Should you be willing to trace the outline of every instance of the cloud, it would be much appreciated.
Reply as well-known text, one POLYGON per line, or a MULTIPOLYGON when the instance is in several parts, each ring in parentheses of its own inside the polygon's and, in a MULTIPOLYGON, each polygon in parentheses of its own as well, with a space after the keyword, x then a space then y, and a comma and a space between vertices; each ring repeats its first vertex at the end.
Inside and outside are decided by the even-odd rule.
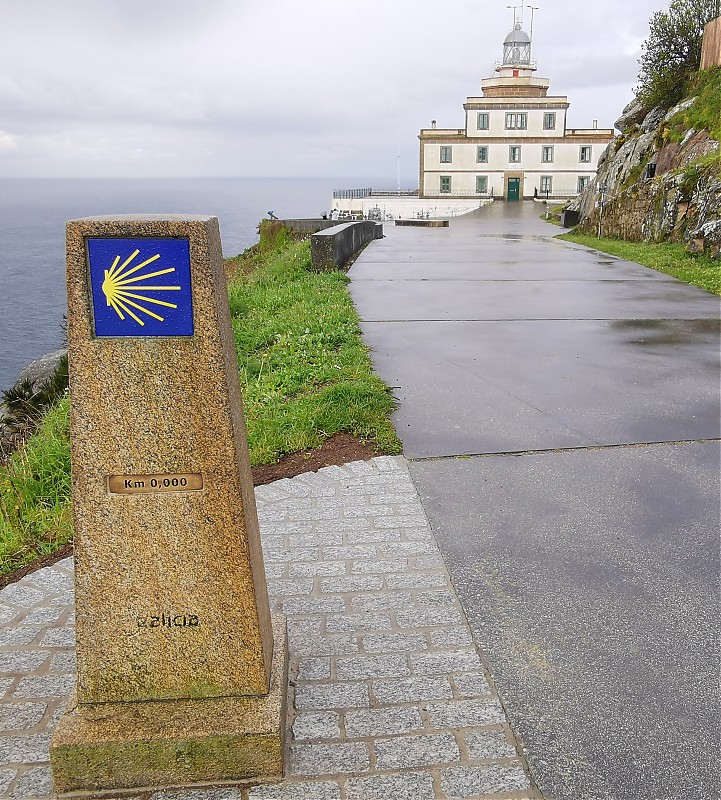
POLYGON ((627 85, 629 81, 634 82, 638 71, 638 63, 636 58, 630 55, 611 55, 596 53, 588 54, 582 57, 575 57, 573 53, 564 53, 558 57, 549 65, 548 72, 553 75, 552 91, 555 87, 562 87, 564 93, 580 88, 627 85), (583 69, 579 69, 579 63, 583 63, 583 69))
POLYGON ((11 150, 17 148, 17 137, 4 132, 5 131, 0 131, 0 151, 5 150, 11 150))
MULTIPOLYGON (((417 173, 418 129, 436 118, 440 127, 462 127, 464 97, 480 93, 480 79, 491 74, 512 21, 505 2, 479 4, 474 0, 458 0, 440 7, 429 0, 369 0, 359 5, 334 0, 254 2, 243 0, 81 0, 66 2, 0 0, 0 105, 5 139, 0 139, 0 169, 4 175, 290 175, 388 174, 394 183, 399 151, 404 173, 411 177, 417 173)), ((534 39, 540 74, 551 78, 551 91, 568 95, 580 125, 617 118, 636 80, 638 47, 659 0, 600 0, 579 10, 576 0, 558 0, 534 13, 534 39)))

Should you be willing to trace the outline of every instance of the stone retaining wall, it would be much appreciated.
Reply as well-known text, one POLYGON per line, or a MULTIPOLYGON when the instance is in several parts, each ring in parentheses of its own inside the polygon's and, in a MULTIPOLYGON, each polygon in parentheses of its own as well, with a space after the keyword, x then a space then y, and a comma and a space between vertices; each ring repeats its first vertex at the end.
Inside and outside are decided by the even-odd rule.
POLYGON ((411 219, 407 220, 403 219, 399 219, 395 220, 395 226, 424 227, 449 227, 449 220, 429 220, 411 219))
POLYGON ((337 220, 333 220, 320 218, 308 218, 304 219, 286 219, 280 220, 283 226, 295 232, 312 234, 325 229, 335 226, 339 224, 337 220))
MULTIPOLYGON (((703 252, 718 258, 721 247, 721 179, 710 176, 699 182, 689 191, 677 175, 668 174, 658 178, 638 183, 616 196, 604 206, 602 219, 603 235, 624 240, 653 242, 660 241, 682 242, 695 252, 703 252)), ((596 233, 599 220, 599 210, 595 209, 582 221, 581 228, 586 233, 596 233)))
POLYGON ((320 230, 311 236, 311 253, 312 269, 320 271, 342 268, 349 260, 355 254, 370 241, 383 238, 383 227, 381 223, 365 220, 361 221, 337 224, 325 230, 320 230))

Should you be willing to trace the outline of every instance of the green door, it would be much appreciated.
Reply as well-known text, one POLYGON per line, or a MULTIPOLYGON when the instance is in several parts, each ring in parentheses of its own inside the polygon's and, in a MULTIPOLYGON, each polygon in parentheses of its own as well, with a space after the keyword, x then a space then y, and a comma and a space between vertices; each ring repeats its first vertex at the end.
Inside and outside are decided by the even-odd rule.
POLYGON ((508 178, 508 190, 507 201, 518 201, 520 197, 520 178, 508 178))

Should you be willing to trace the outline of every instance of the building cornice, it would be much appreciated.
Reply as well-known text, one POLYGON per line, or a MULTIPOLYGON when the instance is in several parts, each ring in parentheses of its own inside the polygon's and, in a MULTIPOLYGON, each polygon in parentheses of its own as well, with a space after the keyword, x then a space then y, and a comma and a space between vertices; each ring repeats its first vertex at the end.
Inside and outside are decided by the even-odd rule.
POLYGON ((580 129, 568 129, 564 138, 567 141, 591 141, 591 143, 611 141, 615 138, 615 133, 614 129, 590 129, 586 130, 580 129))
POLYGON ((454 141, 467 138, 465 129, 440 129, 433 128, 429 129, 421 129, 418 138, 437 141, 440 143, 450 140, 454 141))
POLYGON ((553 145, 566 143, 577 144, 603 144, 611 141, 616 137, 611 129, 603 129, 593 130, 588 133, 568 133, 564 136, 520 136, 516 135, 502 136, 466 136, 465 132, 447 131, 435 129, 422 129, 418 137, 422 142, 438 144, 456 144, 460 140, 475 144, 502 144, 511 145, 536 144, 553 145))
MULTIPOLYGON (((493 87, 514 86, 527 87, 548 88, 550 84, 549 78, 536 77, 532 75, 516 75, 510 74, 485 78, 481 80, 482 87, 493 87)), ((520 68, 508 67, 506 69, 512 72, 520 68)))
POLYGON ((464 110, 500 110, 504 109, 523 110, 534 110, 551 108, 560 109, 567 109, 570 105, 566 96, 537 98, 521 97, 516 98, 510 97, 484 98, 469 97, 463 105, 464 110))

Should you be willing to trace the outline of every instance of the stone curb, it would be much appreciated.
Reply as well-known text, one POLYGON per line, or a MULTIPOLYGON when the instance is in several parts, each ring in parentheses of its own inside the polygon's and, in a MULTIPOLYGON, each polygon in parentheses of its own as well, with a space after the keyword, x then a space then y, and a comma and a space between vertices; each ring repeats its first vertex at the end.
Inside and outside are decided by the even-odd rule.
MULTIPOLYGON (((274 785, 143 792, 153 800, 394 800, 478 799, 531 800, 540 797, 533 789, 497 694, 489 681, 403 457, 380 457, 279 481, 255 489, 272 611, 287 614, 290 652, 289 747, 285 782, 274 785)), ((72 558, 33 572, 0 592, 0 795, 14 800, 51 797, 48 744, 62 707, 75 683, 73 581, 72 558)))

